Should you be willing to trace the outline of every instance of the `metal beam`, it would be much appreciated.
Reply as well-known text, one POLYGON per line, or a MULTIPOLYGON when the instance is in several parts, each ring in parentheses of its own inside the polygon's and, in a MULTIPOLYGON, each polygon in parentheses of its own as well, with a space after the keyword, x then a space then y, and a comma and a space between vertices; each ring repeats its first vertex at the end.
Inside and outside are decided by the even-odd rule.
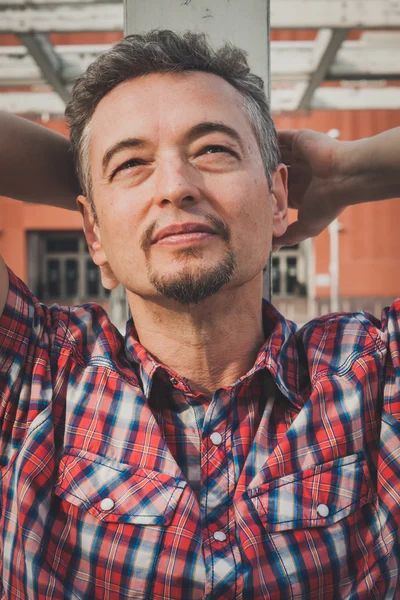
MULTIPOLYGON (((320 87, 314 94, 312 105, 312 110, 337 110, 400 109, 400 96, 398 87, 388 86, 374 86, 369 85, 365 87, 320 87)), ((62 116, 64 111, 64 104, 57 94, 53 92, 2 92, 0 96, 0 110, 4 110, 18 114, 27 114, 40 115, 44 113, 49 115, 62 116)), ((271 103, 273 112, 292 112, 296 110, 299 99, 304 92, 306 84, 298 83, 294 85, 287 84, 286 87, 276 88, 272 85, 271 103)))
POLYGON ((61 76, 61 62, 59 57, 55 52, 52 44, 45 34, 33 33, 24 33, 19 35, 19 38, 26 47, 42 73, 46 82, 53 87, 55 91, 66 104, 70 95, 69 89, 66 86, 61 76))
MULTIPOLYGON (((336 79, 344 79, 359 75, 366 74, 379 78, 383 74, 394 76, 400 73, 400 35, 396 32, 382 32, 370 31, 363 34, 359 40, 346 40, 342 45, 329 71, 327 78, 336 79)), ((292 80, 308 78, 317 66, 315 62, 315 44, 314 40, 302 41, 276 41, 271 43, 271 66, 273 79, 287 79, 292 80)))
POLYGON ((275 0, 271 1, 271 25, 273 29, 336 28, 354 29, 356 28, 367 29, 400 28, 400 0, 275 0))
POLYGON ((102 31, 123 31, 123 5, 118 2, 104 2, 100 3, 88 2, 69 4, 53 4, 34 5, 30 3, 21 5, 0 4, 0 33, 49 32, 79 32, 102 31))
MULTIPOLYGON (((393 32, 382 32, 370 31, 363 34, 360 40, 348 40, 343 43, 327 75, 325 80, 397 80, 400 76, 400 34, 393 32)), ((316 67, 315 40, 297 41, 272 41, 270 54, 273 82, 284 81, 307 81, 316 67)), ((42 74, 24 46, 0 46, 0 87, 27 85, 39 85, 45 83, 42 74)), ((89 65, 101 53, 110 48, 111 44, 82 44, 80 45, 58 45, 53 48, 61 62, 61 76, 65 82, 72 83, 89 65)))
MULTIPOLYGON (((311 105, 313 96, 316 90, 324 80, 342 44, 346 38, 348 33, 348 29, 336 29, 329 32, 328 43, 324 40, 325 48, 318 57, 319 61, 309 81, 307 88, 300 100, 298 107, 299 110, 309 110, 311 105)), ((318 54, 320 53, 318 48, 318 54)))
MULTIPOLYGON (((400 96, 398 87, 388 86, 376 86, 368 85, 367 87, 363 86, 357 87, 321 87, 317 89, 314 95, 311 108, 314 110, 373 110, 377 109, 390 110, 396 110, 400 109, 400 96)), ((273 84, 272 97, 272 110, 277 113, 282 112, 293 112, 297 110, 299 99, 303 94, 307 84, 298 83, 294 85, 289 85, 276 89, 273 84)))
POLYGON ((335 81, 348 82, 384 82, 400 82, 400 70, 396 73, 389 73, 384 71, 382 72, 373 74, 365 72, 355 73, 343 73, 339 72, 331 73, 326 76, 325 81, 331 82, 335 81))
POLYGON ((122 0, 11 0, 0 0, 0 7, 14 8, 15 7, 21 7, 29 5, 44 6, 49 7, 70 6, 68 5, 76 6, 76 4, 84 5, 108 3, 112 2, 121 4, 122 0))
MULTIPOLYGON (((47 2, 43 0, 12 0, 0 0, 0 32, 16 31, 111 31, 123 29, 123 9, 120 0, 97 1, 93 0, 51 0, 47 2)), ((395 29, 400 27, 400 0, 271 0, 271 27, 277 29, 332 28, 395 29)), ((195 11, 199 3, 180 0, 184 6, 194 6, 195 11)), ((213 2, 213 8, 218 11, 218 4, 224 4, 219 0, 219 3, 213 2)), ((251 15, 251 10, 246 7, 247 13, 251 15)), ((143 2, 144 12, 147 10, 143 2)), ((169 0, 164 0, 167 5, 169 0)), ((153 0, 149 0, 149 6, 153 0)))
MULTIPOLYGON (((0 87, 8 87, 34 85, 39 85, 46 83, 46 79, 35 61, 25 46, 0 46, 0 87)), ((59 65, 59 75, 66 85, 73 83, 99 55, 110 48, 111 44, 98 44, 94 45, 61 45, 53 46, 53 52, 58 57, 59 65)))

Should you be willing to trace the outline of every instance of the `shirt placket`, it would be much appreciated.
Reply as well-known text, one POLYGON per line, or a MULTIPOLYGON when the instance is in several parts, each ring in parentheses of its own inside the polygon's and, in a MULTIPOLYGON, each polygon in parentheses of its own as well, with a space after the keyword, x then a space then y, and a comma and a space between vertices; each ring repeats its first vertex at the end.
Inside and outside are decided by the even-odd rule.
POLYGON ((206 585, 205 590, 207 599, 215 598, 234 599, 241 598, 241 592, 242 582, 240 553, 237 544, 232 502, 235 486, 235 477, 232 450, 232 405, 234 401, 233 390, 221 389, 216 392, 206 413, 203 424, 200 462, 201 466, 201 481, 200 504, 203 522, 203 549, 206 571, 206 585))

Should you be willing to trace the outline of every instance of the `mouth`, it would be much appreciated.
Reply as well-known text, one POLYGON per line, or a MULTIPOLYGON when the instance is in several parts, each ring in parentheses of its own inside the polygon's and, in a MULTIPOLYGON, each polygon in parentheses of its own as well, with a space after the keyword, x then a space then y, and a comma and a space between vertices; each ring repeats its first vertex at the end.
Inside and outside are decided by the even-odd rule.
POLYGON ((183 245, 197 244, 206 240, 213 236, 217 235, 217 233, 210 225, 195 223, 187 223, 185 224, 180 224, 172 225, 162 229, 153 236, 152 244, 163 245, 176 245, 185 244, 183 245))

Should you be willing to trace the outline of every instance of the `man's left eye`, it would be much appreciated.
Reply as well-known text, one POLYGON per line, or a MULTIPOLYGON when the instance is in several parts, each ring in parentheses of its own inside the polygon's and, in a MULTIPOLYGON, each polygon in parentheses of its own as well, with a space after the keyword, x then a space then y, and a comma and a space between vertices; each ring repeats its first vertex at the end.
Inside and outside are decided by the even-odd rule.
POLYGON ((203 151, 204 154, 223 153, 224 152, 232 153, 227 147, 219 145, 213 145, 211 146, 207 146, 203 151))

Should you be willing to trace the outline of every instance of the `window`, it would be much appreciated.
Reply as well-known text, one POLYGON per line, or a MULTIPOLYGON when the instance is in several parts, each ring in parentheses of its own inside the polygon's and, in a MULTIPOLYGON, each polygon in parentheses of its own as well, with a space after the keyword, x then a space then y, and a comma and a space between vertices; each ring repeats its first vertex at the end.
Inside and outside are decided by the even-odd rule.
POLYGON ((288 297, 305 296, 306 292, 304 266, 304 258, 300 246, 296 245, 291 247, 285 247, 272 257, 272 292, 273 296, 283 296, 288 297))
POLYGON ((84 234, 78 231, 64 232, 28 232, 28 278, 30 287, 40 299, 46 302, 54 302, 62 304, 74 304, 88 301, 103 302, 108 296, 108 291, 104 289, 101 283, 99 268, 94 264, 90 256, 84 234))

